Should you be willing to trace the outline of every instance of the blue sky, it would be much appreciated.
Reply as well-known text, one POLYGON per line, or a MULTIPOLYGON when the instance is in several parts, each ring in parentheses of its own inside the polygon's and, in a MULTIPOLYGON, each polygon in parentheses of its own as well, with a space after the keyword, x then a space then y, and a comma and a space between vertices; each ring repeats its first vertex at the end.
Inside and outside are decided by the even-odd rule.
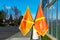
POLYGON ((40 0, 0 0, 0 9, 2 9, 4 5, 9 6, 13 6, 11 7, 15 6, 20 10, 22 11, 22 14, 23 16, 26 10, 27 6, 29 6, 30 10, 31 13, 34 18, 37 11, 39 3, 40 5, 40 0))
MULTIPOLYGON (((31 14, 32 14, 32 15, 34 19, 36 14, 39 4, 40 4, 40 0, 0 0, 0 10, 3 9, 4 4, 5 5, 11 7, 15 6, 20 10, 21 10, 23 16, 26 10, 27 6, 29 6, 31 14)), ((58 6, 60 11, 60 7, 59 8, 60 5, 60 3, 58 3, 58 6)), ((59 10, 58 12, 59 14, 60 12, 59 10)), ((55 8, 56 3, 54 6, 55 8)), ((57 1, 60 2, 59 0, 57 1)), ((54 8, 54 10, 55 10, 55 9, 54 8)), ((54 15, 55 15, 55 14, 54 13, 54 15)), ((59 16, 60 18, 60 15, 59 16)))
POLYGON ((60 19, 60 0, 58 0, 58 16, 59 14, 58 18, 60 19))

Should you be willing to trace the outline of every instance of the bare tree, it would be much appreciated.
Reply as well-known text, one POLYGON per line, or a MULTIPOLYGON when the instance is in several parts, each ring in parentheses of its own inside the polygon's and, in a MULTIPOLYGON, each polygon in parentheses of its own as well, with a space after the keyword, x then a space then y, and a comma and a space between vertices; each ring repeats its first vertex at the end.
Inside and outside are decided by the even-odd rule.
POLYGON ((0 21, 1 23, 3 19, 2 16, 2 12, 0 10, 0 21))
POLYGON ((6 15, 6 19, 8 19, 8 10, 6 6, 3 6, 4 9, 3 10, 5 11, 6 15))
POLYGON ((16 6, 15 5, 12 9, 15 13, 15 19, 19 19, 19 16, 21 16, 21 11, 18 10, 16 6))
POLYGON ((13 17, 11 13, 10 16, 9 20, 12 21, 13 19, 13 17))
POLYGON ((18 15, 18 11, 17 7, 13 6, 15 7, 10 8, 15 12, 15 19, 19 18, 17 17, 18 15))

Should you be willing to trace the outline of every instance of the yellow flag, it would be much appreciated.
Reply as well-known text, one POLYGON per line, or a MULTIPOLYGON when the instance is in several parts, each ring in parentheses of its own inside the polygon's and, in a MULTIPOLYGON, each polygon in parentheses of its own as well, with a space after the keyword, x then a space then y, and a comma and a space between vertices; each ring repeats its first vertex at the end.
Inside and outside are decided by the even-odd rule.
POLYGON ((23 18, 19 27, 19 31, 20 29, 21 31, 24 36, 28 33, 32 26, 34 22, 33 23, 32 15, 30 13, 29 7, 27 7, 27 9, 25 13, 23 18))

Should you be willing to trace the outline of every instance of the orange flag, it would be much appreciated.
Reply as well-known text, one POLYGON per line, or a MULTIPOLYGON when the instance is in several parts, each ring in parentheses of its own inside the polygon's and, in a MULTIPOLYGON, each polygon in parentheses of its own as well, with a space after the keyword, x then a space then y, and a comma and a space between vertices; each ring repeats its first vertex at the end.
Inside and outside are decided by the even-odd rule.
POLYGON ((48 26, 45 18, 44 15, 42 8, 42 5, 40 5, 37 12, 36 17, 36 18, 35 22, 34 27, 36 30, 39 36, 42 35, 43 37, 46 33, 48 29, 48 26))
POLYGON ((19 28, 24 36, 28 33, 32 26, 34 22, 33 23, 32 14, 31 16, 30 11, 28 7, 27 8, 27 9, 23 18, 19 27, 19 28))

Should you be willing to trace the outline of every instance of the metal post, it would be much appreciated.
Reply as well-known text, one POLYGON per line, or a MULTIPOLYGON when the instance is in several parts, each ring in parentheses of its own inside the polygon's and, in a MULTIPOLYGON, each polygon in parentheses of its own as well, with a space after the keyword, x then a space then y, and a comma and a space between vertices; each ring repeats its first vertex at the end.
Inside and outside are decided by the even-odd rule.
POLYGON ((32 26, 31 35, 30 40, 32 40, 33 31, 33 27, 32 26))
POLYGON ((56 0, 56 36, 57 40, 58 40, 58 0, 56 0))
MULTIPOLYGON (((48 7, 46 11, 47 11, 47 18, 48 28, 49 26, 49 14, 48 7)), ((48 32, 49 34, 49 31, 48 32)))
POLYGON ((52 5, 52 9, 51 18, 51 35, 53 35, 53 7, 52 5))

